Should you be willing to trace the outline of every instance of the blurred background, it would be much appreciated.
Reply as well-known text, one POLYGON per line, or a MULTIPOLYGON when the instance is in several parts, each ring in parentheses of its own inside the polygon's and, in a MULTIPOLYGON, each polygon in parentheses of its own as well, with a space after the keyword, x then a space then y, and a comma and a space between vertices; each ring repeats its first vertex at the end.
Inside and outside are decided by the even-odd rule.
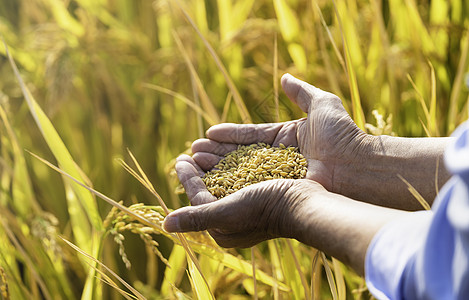
MULTIPOLYGON (((132 152, 167 205, 173 209, 189 204, 181 193, 173 169, 174 159, 183 152, 212 125, 223 122, 252 123, 287 121, 305 116, 281 91, 279 79, 286 72, 340 96, 346 108, 362 128, 373 134, 393 134, 401 136, 446 136, 468 117, 468 91, 464 83, 468 66, 469 36, 469 4, 462 0, 272 0, 213 0, 174 1, 160 0, 1 0, 0 5, 0 34, 6 43, 27 87, 52 124, 80 171, 82 179, 111 198, 128 206, 132 204, 159 205, 155 197, 123 169, 117 160, 131 161, 127 149, 132 152)), ((196 297, 184 271, 165 284, 165 266, 136 234, 125 233, 125 251, 133 267, 126 269, 117 245, 93 219, 78 218, 73 209, 91 210, 75 199, 80 197, 61 176, 30 155, 26 150, 57 164, 59 145, 45 140, 53 135, 40 130, 25 99, 2 44, 0 48, 0 203, 2 207, 0 238, 1 295, 5 299, 71 299, 83 297, 119 299, 122 295, 101 281, 87 284, 88 268, 58 236, 62 236, 86 250, 86 234, 101 241, 100 248, 89 246, 97 258, 147 297, 153 299, 196 297), (173 287, 162 291, 163 284, 173 287)), ((281 242, 260 244, 255 251, 259 267, 274 277, 276 263, 281 270, 276 278, 296 292, 278 291, 261 283, 254 293, 246 275, 207 261, 211 291, 220 299, 252 298, 287 299, 316 298, 369 299, 363 281, 347 268, 328 257, 322 263, 331 265, 336 283, 334 288, 323 269, 316 272, 311 267, 314 251, 295 243, 290 249, 300 263, 299 274, 285 280, 286 269, 271 257, 274 246, 289 248, 281 242)), ((163 256, 168 258, 173 251, 173 240, 153 235, 163 256)), ((112 206, 93 197, 97 214, 104 220, 112 206)), ((244 250, 225 250, 249 262, 251 252, 244 250)))

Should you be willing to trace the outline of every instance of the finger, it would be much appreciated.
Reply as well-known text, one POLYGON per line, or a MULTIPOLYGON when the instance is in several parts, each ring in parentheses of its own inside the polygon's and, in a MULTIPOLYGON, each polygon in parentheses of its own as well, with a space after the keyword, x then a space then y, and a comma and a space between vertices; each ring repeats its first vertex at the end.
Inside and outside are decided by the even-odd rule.
POLYGON ((179 178, 181 182, 192 205, 199 205, 205 203, 211 202, 217 199, 208 191, 197 170, 192 164, 186 161, 182 160, 176 163, 176 171, 179 178))
POLYGON ((250 144, 262 142, 268 144, 272 144, 284 124, 285 123, 247 124, 242 124, 225 123, 212 126, 207 130, 206 134, 208 138, 217 142, 239 144, 250 144))
POLYGON ((227 143, 220 143, 216 141, 208 139, 198 139, 192 143, 192 151, 193 153, 202 152, 212 153, 217 155, 222 156, 229 152, 233 151, 237 149, 237 144, 227 143))
POLYGON ((218 228, 221 226, 230 226, 234 223, 230 221, 234 212, 232 202, 228 200, 229 196, 221 200, 196 206, 187 206, 176 210, 167 215, 164 221, 163 226, 164 229, 169 232, 183 232, 200 231, 210 229, 218 228))
POLYGON ((336 100, 339 98, 332 93, 326 92, 316 87, 298 79, 287 73, 281 77, 281 82, 283 89, 288 97, 301 108, 304 112, 308 113, 310 109, 313 102, 321 100, 336 100))
POLYGON ((182 232, 201 231, 207 229, 207 218, 201 212, 204 205, 198 206, 192 206, 184 207, 172 212, 165 217, 163 224, 163 228, 168 232, 182 232))
POLYGON ((202 170, 207 171, 211 170, 223 157, 215 154, 204 152, 196 152, 192 157, 195 162, 199 165, 202 170))
POLYGON ((180 162, 184 161, 190 163, 197 171, 200 177, 203 177, 205 173, 201 167, 197 164, 191 156, 184 154, 183 154, 178 157, 177 156, 176 162, 180 162))

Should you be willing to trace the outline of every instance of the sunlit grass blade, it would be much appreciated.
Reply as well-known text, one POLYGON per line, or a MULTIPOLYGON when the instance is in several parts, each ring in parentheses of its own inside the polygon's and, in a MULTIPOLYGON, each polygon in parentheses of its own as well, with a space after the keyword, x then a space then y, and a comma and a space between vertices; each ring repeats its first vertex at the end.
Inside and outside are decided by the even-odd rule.
MULTIPOLYGON (((191 243, 192 249, 198 253, 205 255, 213 259, 218 261, 227 267, 232 269, 248 276, 252 276, 252 264, 231 254, 224 251, 218 247, 214 247, 209 245, 205 245, 201 243, 191 243)), ((283 291, 289 291, 290 289, 286 284, 273 278, 261 270, 257 269, 256 272, 256 279, 260 282, 264 283, 270 286, 278 286, 279 289, 283 291)))
POLYGON ((299 72, 305 74, 307 69, 307 61, 305 52, 302 46, 298 42, 298 38, 300 34, 300 25, 298 21, 298 17, 293 9, 283 0, 273 0, 274 7, 279 25, 280 31, 283 37, 287 43, 287 48, 290 55, 295 65, 299 72))
POLYGON ((134 170, 124 161, 123 160, 119 160, 119 161, 126 171, 127 171, 139 181, 146 188, 153 194, 158 201, 159 205, 163 208, 166 214, 169 214, 170 212, 161 196, 159 195, 151 183, 133 154, 132 154, 130 150, 128 150, 128 152, 132 160, 136 166, 139 173, 138 173, 134 170))
MULTIPOLYGON (((329 41, 333 48, 333 52, 339 63, 343 71, 346 72, 345 62, 340 51, 324 18, 324 16, 319 6, 316 1, 313 1, 315 10, 320 17, 322 27, 326 33, 329 41)), ((319 26, 317 30, 316 30, 319 42, 319 49, 324 65, 325 69, 329 70, 333 70, 332 54, 329 54, 328 47, 326 44, 326 39, 322 30, 321 30, 319 26)), ((332 72, 326 72, 326 74, 331 91, 342 99, 345 99, 337 81, 337 77, 335 73, 331 71, 332 72)), ((346 109, 349 110, 347 102, 341 101, 346 109)))
POLYGON ((3 225, 0 228, 0 240, 2 247, 2 251, 0 251, 0 267, 2 267, 8 276, 7 280, 9 289, 9 294, 20 299, 31 299, 30 289, 24 285, 21 278, 25 274, 21 274, 18 264, 15 262, 18 257, 18 252, 11 243, 8 237, 8 233, 4 230, 3 225))
MULTIPOLYGON (((181 234, 177 234, 177 239, 174 239, 173 235, 167 233, 158 225, 137 214, 115 201, 101 193, 87 186, 60 169, 43 159, 32 153, 30 154, 54 170, 67 177, 79 185, 85 188, 98 197, 115 207, 131 216, 140 222, 149 226, 158 229, 163 234, 182 244, 191 259, 197 262, 195 255, 190 249, 189 244, 185 237, 181 234)), ((252 276, 252 265, 228 253, 220 251, 203 244, 191 242, 191 247, 201 254, 206 255, 223 263, 224 265, 249 276, 252 276)), ((256 276, 258 280, 270 285, 278 284, 278 285, 282 290, 286 291, 289 289, 285 285, 279 282, 275 283, 274 279, 263 272, 257 271, 256 276)), ((134 170, 133 172, 138 176, 139 176, 134 170)), ((143 178, 140 179, 144 182, 143 178)), ((195 264, 195 265, 197 269, 197 264, 195 264)))
MULTIPOLYGON (((136 296, 137 299, 145 299, 145 297, 124 280, 108 267, 98 260, 91 255, 87 253, 66 239, 62 237, 61 238, 62 240, 72 248, 79 253, 88 259, 92 261, 98 265, 103 268, 109 273, 123 285, 136 296)), ((89 265, 96 270, 100 270, 99 269, 93 266, 93 265, 89 265)))
POLYGON ((183 247, 179 245, 175 244, 172 249, 168 260, 168 264, 172 267, 165 269, 163 282, 161 286, 161 292, 163 296, 171 296, 172 286, 177 285, 182 275, 182 270, 186 269, 186 264, 187 260, 185 256, 185 251, 183 247))
POLYGON ((309 292, 309 287, 304 274, 301 267, 296 254, 295 255, 295 251, 291 242, 291 240, 286 240, 286 244, 290 252, 293 259, 294 264, 302 284, 304 291, 305 299, 309 299, 310 291, 309 292))
POLYGON ((195 68, 190 59, 189 55, 185 49, 185 48, 177 33, 173 30, 173 37, 179 50, 183 57, 187 67, 190 71, 191 77, 197 89, 198 95, 201 99, 202 111, 205 111, 207 115, 209 115, 212 121, 211 125, 219 123, 220 119, 219 115, 217 111, 204 88, 201 80, 195 69, 195 68))
POLYGON ((429 123, 428 125, 430 129, 434 136, 440 136, 440 135, 438 127, 437 115, 436 117, 437 109, 436 80, 434 67, 430 61, 428 61, 431 71, 431 86, 430 107, 429 114, 430 118, 429 123))
POLYGON ((274 40, 274 45, 273 66, 273 84, 274 94, 275 114, 275 120, 276 122, 280 122, 279 101, 279 87, 278 66, 278 46, 277 35, 275 35, 274 40))
POLYGON ((322 261, 326 275, 330 290, 332 294, 332 298, 335 300, 339 299, 338 298, 337 288, 334 280, 333 273, 329 265, 329 263, 324 253, 322 252, 320 252, 320 257, 322 261))
POLYGON ((20 217, 26 218, 39 212, 39 207, 34 196, 30 178, 27 171, 25 159, 17 138, 15 134, 5 111, 2 105, 0 105, 0 118, 6 129, 11 145, 11 149, 14 159, 12 167, 13 169, 12 188, 12 196, 14 200, 12 204, 20 217))
POLYGON ((210 299, 215 299, 210 289, 205 277, 203 275, 200 270, 200 266, 196 266, 194 262, 194 259, 188 255, 187 259, 191 282, 197 296, 197 299, 201 300, 210 299))
MULTIPOLYGON (((102 222, 95 199, 88 191, 84 190, 73 184, 69 186, 65 183, 65 187, 71 188, 66 194, 69 214, 73 232, 78 244, 84 249, 96 256, 99 256, 100 242, 100 233, 103 229, 102 222)), ((8 51, 8 46, 4 43, 7 55, 14 72, 15 76, 18 81, 24 97, 31 113, 45 140, 51 151, 63 169, 77 178, 83 178, 79 169, 68 150, 49 119, 35 100, 24 82, 14 61, 8 51)), ((85 287, 84 296, 88 293, 93 293, 100 294, 100 286, 95 286, 94 273, 89 273, 85 287)))
POLYGON ((448 116, 447 120, 448 126, 448 132, 453 132, 456 127, 461 120, 459 116, 459 109, 461 105, 461 98, 464 98, 461 96, 464 86, 465 76, 468 69, 469 63, 469 36, 467 32, 463 36, 461 40, 460 58, 459 61, 456 74, 451 92, 449 106, 448 116))
POLYGON ((300 273, 295 262, 294 252, 289 248, 287 241, 282 239, 280 244, 278 248, 280 252, 280 256, 282 257, 282 268, 286 284, 290 287, 294 299, 305 299, 305 297, 310 297, 305 294, 305 290, 303 284, 300 273))
POLYGON ((321 259, 320 256, 320 251, 317 250, 312 258, 311 269, 312 274, 311 275, 311 299, 314 300, 320 299, 321 295, 320 290, 321 292, 321 279, 320 264, 321 259))
POLYGON ((196 113, 201 115, 207 123, 211 126, 219 123, 219 120, 212 118, 212 116, 199 106, 189 99, 183 95, 174 91, 168 89, 154 84, 147 83, 143 83, 142 86, 159 92, 164 93, 182 101, 183 102, 188 106, 193 109, 196 113))
MULTIPOLYGON (((8 58, 13 69, 29 108, 40 130, 50 149, 61 166, 66 172, 77 178, 82 178, 81 173, 78 168, 65 145, 52 124, 48 118, 34 99, 25 84, 21 76, 13 59, 9 54, 6 44, 8 58)), ((89 236, 92 230, 102 231, 102 221, 97 208, 95 200, 89 192, 72 185, 73 190, 77 197, 77 201, 70 201, 68 202, 72 225, 73 230, 80 245, 91 251, 93 240, 89 236), (84 220, 89 220, 91 226, 84 222, 84 220)))
MULTIPOLYGON (((409 74, 407 74, 407 77, 409 81, 412 85, 417 95, 417 99, 419 102, 424 112, 425 118, 425 124, 421 123, 423 124, 428 136, 438 136, 438 133, 436 127, 435 129, 436 124, 436 120, 434 121, 433 121, 432 115, 426 104, 425 100, 423 96, 419 90, 416 84, 409 74)), ((432 100, 432 103, 434 102, 436 103, 436 97, 435 100, 432 100)), ((435 104, 431 104, 431 106, 435 106, 437 105, 435 104)), ((435 112, 432 111, 432 112, 435 116, 435 112)), ((434 111, 436 111, 436 107, 434 109, 434 111)), ((434 118, 436 119, 436 115, 434 118)), ((434 83, 433 80, 432 83, 434 83)), ((433 94, 433 90, 432 93, 433 94)), ((432 96, 433 99, 433 95, 432 96)))
POLYGON ((105 201, 109 204, 115 207, 131 216, 140 222, 149 226, 163 230, 160 226, 154 223, 149 221, 141 216, 130 210, 126 207, 98 191, 88 186, 77 179, 51 163, 35 154, 30 152, 31 155, 52 169, 68 178, 98 197, 105 201))
POLYGON ((320 17, 321 23, 327 34, 330 42, 333 47, 334 52, 344 72, 346 72, 346 65, 343 57, 341 52, 338 47, 329 28, 324 18, 324 16, 321 10, 321 9, 316 1, 312 1, 314 2, 314 6, 316 10, 320 17))
POLYGON ((10 229, 6 222, 7 221, 0 217, 0 222, 4 230, 15 249, 20 255, 26 264, 32 267, 27 271, 30 271, 32 275, 32 280, 37 283, 41 290, 41 292, 46 300, 53 299, 51 292, 53 292, 48 289, 46 284, 39 274, 38 269, 37 271, 38 266, 32 260, 27 252, 22 246, 14 234, 10 229))
POLYGON ((257 283, 256 272, 255 255, 254 250, 255 246, 251 247, 251 258, 252 270, 252 274, 254 290, 254 299, 258 300, 258 294, 257 283))
POLYGON ((337 285, 338 299, 341 300, 346 300, 346 287, 344 277, 342 271, 341 262, 334 258, 332 258, 332 265, 334 273, 335 279, 335 281, 337 285))
POLYGON ((342 39, 344 53, 349 86, 351 96, 352 108, 352 112, 353 118, 358 127, 365 131, 365 122, 366 124, 364 113, 361 104, 360 97, 356 75, 355 71, 353 66, 352 59, 348 45, 347 38, 346 38, 342 24, 341 17, 337 8, 336 2, 337 1, 333 0, 334 8, 339 25, 342 39))
POLYGON ((398 177, 407 185, 409 191, 418 201, 425 210, 431 210, 431 206, 428 203, 418 191, 403 177, 399 174, 398 173, 398 177))
POLYGON ((196 32, 199 37, 203 42, 205 46, 214 60, 218 68, 224 77, 225 81, 233 96, 234 101, 237 107, 243 122, 246 123, 251 123, 252 121, 250 114, 239 92, 229 74, 223 64, 221 60, 213 48, 208 41, 203 35, 200 31, 197 26, 184 8, 178 0, 173 2, 175 2, 183 13, 186 19, 190 24, 196 32))
MULTIPOLYGON (((201 270, 200 264, 197 259, 185 237, 182 233, 176 233, 176 235, 180 241, 181 244, 184 248, 188 257, 189 270, 196 285, 196 291, 201 294, 205 297, 209 293, 213 299, 214 297, 210 290, 209 285, 201 270), (203 281, 203 286, 197 286, 203 281), (193 265, 190 264, 192 261, 193 265)), ((162 198, 155 189, 151 183, 138 162, 133 154, 129 150, 128 152, 137 168, 139 173, 136 172, 131 168, 123 161, 121 162, 125 169, 145 186, 157 199, 160 205, 164 210, 166 214, 169 214, 170 212, 162 198)))

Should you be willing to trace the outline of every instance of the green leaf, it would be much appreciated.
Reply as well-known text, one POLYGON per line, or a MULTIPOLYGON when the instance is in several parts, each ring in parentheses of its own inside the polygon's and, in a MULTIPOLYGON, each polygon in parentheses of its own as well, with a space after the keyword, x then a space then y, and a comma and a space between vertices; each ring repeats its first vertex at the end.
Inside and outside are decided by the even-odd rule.
POLYGON ((169 266, 165 269, 163 282, 161 286, 161 294, 164 296, 168 296, 172 294, 170 292, 173 285, 177 286, 178 283, 182 274, 181 270, 185 269, 187 260, 186 261, 185 251, 183 247, 179 245, 175 244, 172 249, 168 261, 169 266))
MULTIPOLYGON (((65 181, 67 203, 73 233, 80 248, 96 257, 99 255, 99 247, 103 230, 102 220, 99 214, 95 199, 90 192, 69 181, 65 181)), ((7 54, 30 111, 46 142, 60 165, 65 171, 81 181, 85 181, 81 171, 72 158, 69 152, 52 124, 41 108, 32 96, 19 73, 15 63, 7 50, 7 54)), ((100 290, 94 270, 90 270, 85 288, 84 295, 91 296, 91 294, 96 295, 100 295, 100 290)))

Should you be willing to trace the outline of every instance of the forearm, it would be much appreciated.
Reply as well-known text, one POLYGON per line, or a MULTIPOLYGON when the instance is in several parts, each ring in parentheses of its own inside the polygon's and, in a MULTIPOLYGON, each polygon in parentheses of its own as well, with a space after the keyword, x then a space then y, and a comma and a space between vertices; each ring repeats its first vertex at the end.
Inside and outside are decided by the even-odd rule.
POLYGON ((451 177, 445 168, 442 160, 444 151, 450 138, 403 138, 387 136, 379 136, 375 137, 369 136, 370 141, 359 151, 360 155, 334 174, 334 191, 355 199, 378 205, 408 210, 418 210, 423 208, 415 197, 409 190, 405 180, 431 205, 439 188, 451 177))
POLYGON ((408 212, 377 206, 362 202, 353 200, 341 195, 327 192, 323 193, 317 193, 308 200, 296 217, 298 226, 293 234, 299 241, 316 248, 326 253, 335 257, 351 267, 359 274, 364 275, 364 263, 367 249, 373 237, 381 227, 391 221, 409 214, 408 212))

